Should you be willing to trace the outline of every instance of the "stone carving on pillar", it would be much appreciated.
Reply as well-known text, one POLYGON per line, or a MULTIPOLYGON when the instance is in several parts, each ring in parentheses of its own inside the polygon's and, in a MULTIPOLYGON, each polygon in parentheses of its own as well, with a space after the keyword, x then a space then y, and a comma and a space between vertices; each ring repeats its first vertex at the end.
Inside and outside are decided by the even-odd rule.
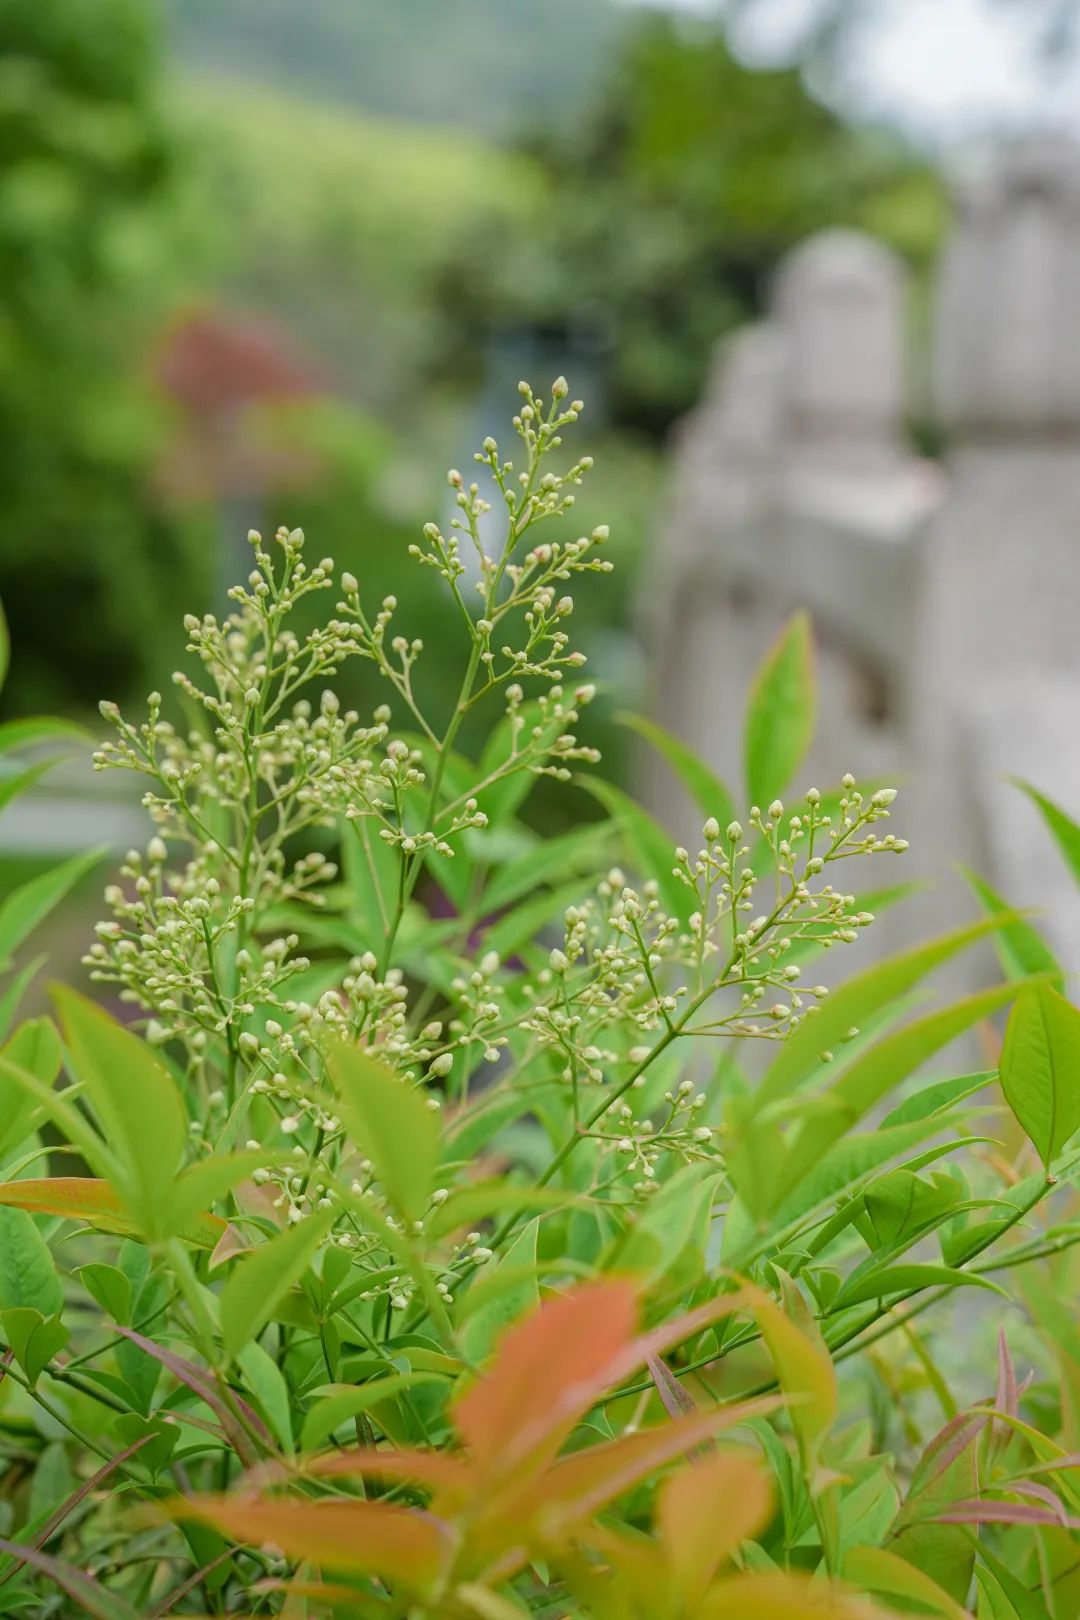
MULTIPOLYGON (((803 785, 836 781, 849 769, 866 778, 892 768, 905 756, 906 705, 921 562, 920 531, 942 496, 940 473, 912 455, 904 440, 903 274, 892 253, 862 234, 835 231, 810 239, 789 258, 777 279, 769 320, 719 348, 704 401, 683 425, 676 442, 670 515, 656 548, 648 593, 657 718, 713 764, 741 797, 741 714, 749 675, 794 609, 810 609, 818 635, 823 727, 803 785)), ((683 839, 697 837, 697 819, 659 767, 650 764, 646 790, 653 810, 683 839)))
POLYGON ((960 200, 953 239, 943 260, 938 293, 935 370, 939 415, 949 441, 950 495, 931 532, 917 703, 921 719, 920 754, 927 774, 921 840, 933 839, 939 851, 983 863, 990 879, 1018 904, 1046 904, 1050 936, 1072 966, 1080 967, 1080 907, 1035 811, 1002 780, 1009 774, 1025 774, 1075 816, 1080 814, 1080 187, 1080 148, 1067 139, 1039 139, 1016 146, 960 200))

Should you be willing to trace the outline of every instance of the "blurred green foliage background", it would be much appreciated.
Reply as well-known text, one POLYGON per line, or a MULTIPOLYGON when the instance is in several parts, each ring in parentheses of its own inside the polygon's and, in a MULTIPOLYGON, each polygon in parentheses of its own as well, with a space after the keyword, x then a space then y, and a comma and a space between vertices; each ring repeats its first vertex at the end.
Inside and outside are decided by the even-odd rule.
POLYGON ((925 271, 943 229, 942 187, 930 164, 885 131, 854 128, 811 97, 797 71, 752 72, 732 55, 720 26, 602 0, 550 0, 540 9, 492 0, 167 0, 6 0, 0 11, 0 478, 5 495, 0 594, 11 622, 14 655, 5 708, 88 713, 99 695, 127 701, 166 678, 181 649, 180 613, 220 608, 247 528, 301 523, 374 596, 414 591, 407 620, 425 640, 429 682, 438 691, 446 620, 428 572, 400 567, 417 525, 446 507, 440 467, 466 463, 471 445, 510 414, 518 374, 544 381, 561 369, 591 406, 584 434, 598 465, 580 520, 610 522, 620 541, 617 584, 581 594, 582 640, 622 706, 644 678, 633 635, 634 565, 649 541, 666 430, 696 398, 713 340, 757 310, 778 257, 805 233, 829 224, 869 225, 925 271))

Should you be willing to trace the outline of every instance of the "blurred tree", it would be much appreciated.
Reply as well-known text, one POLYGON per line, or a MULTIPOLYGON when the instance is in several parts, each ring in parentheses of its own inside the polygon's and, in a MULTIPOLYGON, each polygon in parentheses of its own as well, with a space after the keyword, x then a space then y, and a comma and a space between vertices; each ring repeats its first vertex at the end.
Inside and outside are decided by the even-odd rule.
POLYGON ((655 14, 640 22, 581 131, 537 133, 527 147, 548 180, 541 220, 534 217, 508 254, 494 238, 475 232, 446 279, 447 304, 469 311, 468 347, 491 321, 567 330, 589 323, 610 337, 616 419, 655 434, 696 399, 711 343, 725 330, 755 314, 779 255, 808 232, 833 224, 865 225, 893 243, 917 265, 929 262, 945 217, 938 176, 889 134, 853 128, 811 96, 798 71, 754 71, 735 59, 719 26, 655 14))
POLYGON ((173 287, 167 225, 173 155, 157 92, 152 12, 140 0, 7 0, 0 10, 0 467, 5 533, 0 552, 0 592, 11 623, 14 653, 10 699, 19 707, 53 704, 76 709, 100 693, 127 690, 149 660, 160 670, 158 626, 172 619, 177 575, 192 570, 190 535, 156 511, 145 476, 158 438, 155 406, 140 374, 145 346, 173 287))

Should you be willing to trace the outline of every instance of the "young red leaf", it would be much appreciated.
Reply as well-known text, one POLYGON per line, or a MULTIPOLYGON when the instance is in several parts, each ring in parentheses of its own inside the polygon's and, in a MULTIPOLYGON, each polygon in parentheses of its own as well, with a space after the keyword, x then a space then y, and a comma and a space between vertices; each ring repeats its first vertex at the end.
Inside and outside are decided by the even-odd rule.
POLYGON ((567 1434, 596 1398, 598 1379, 601 1392, 617 1354, 632 1342, 638 1303, 634 1286, 624 1281, 603 1278, 548 1301, 500 1338, 496 1362, 454 1406, 458 1430, 482 1471, 504 1476, 527 1464, 537 1466, 555 1454, 567 1434))
MULTIPOLYGON (((106 1181, 85 1177, 57 1177, 32 1180, 23 1180, 0 1184, 0 1204, 85 1221, 97 1229, 126 1236, 140 1236, 120 1197, 106 1181)), ((178 1235, 192 1244, 211 1249, 227 1234, 227 1222, 214 1214, 200 1213, 188 1220, 178 1235)))
POLYGON ((204 1496, 173 1501, 169 1508, 172 1518, 196 1518, 243 1542, 257 1546, 274 1546, 290 1558, 307 1560, 330 1569, 377 1575, 419 1593, 436 1581, 454 1549, 449 1527, 428 1513, 380 1501, 311 1501, 292 1499, 204 1496))
POLYGON ((531 1480, 522 1486, 520 1497, 501 1497, 498 1502, 498 1512, 517 1525, 531 1518, 545 1537, 557 1536, 596 1513, 600 1508, 670 1462, 691 1452, 705 1441, 752 1418, 762 1417, 781 1404, 777 1397, 766 1398, 696 1412, 692 1415, 575 1452, 553 1464, 538 1480, 531 1480))
POLYGON ((674 1585, 687 1612, 691 1612, 723 1562, 746 1540, 756 1535, 770 1517, 772 1496, 768 1477, 758 1460, 747 1451, 718 1451, 700 1463, 673 1474, 660 1489, 655 1518, 674 1585))

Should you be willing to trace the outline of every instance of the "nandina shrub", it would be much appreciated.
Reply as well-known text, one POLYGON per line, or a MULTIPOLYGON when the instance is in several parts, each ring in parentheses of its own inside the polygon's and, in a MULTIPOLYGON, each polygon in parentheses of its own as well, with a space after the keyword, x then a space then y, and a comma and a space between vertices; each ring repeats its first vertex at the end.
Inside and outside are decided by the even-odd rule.
MULTIPOLYGON (((55 1017, 24 1020, 0 1055, 0 1327, 5 1345, 3 1602, 35 1613, 710 1616, 929 1614, 1065 1612, 1075 1509, 1070 1444, 1031 1425, 1006 1336, 985 1374, 995 1397, 959 1412, 919 1317, 1073 1242, 1067 1191, 1080 1163, 1080 1017, 1063 998, 1028 926, 984 888, 988 917, 846 978, 835 967, 903 887, 856 895, 857 873, 903 854, 890 787, 809 789, 784 806, 814 726, 810 627, 796 616, 753 678, 746 720, 745 804, 678 742, 637 719, 701 809, 699 849, 677 848, 632 799, 592 773, 586 714, 596 694, 570 637, 575 576, 609 570, 607 530, 569 539, 563 531, 589 460, 560 454, 581 410, 560 379, 544 401, 523 384, 514 463, 489 438, 476 457, 484 483, 450 473, 454 520, 426 526, 407 563, 436 570, 461 652, 461 686, 447 727, 432 725, 421 645, 329 559, 310 563, 299 531, 251 537, 252 568, 227 617, 185 620, 195 665, 137 724, 103 703, 112 730, 96 764, 140 775, 153 836, 123 862, 87 960, 95 987, 124 1006, 124 1022, 71 988, 54 987, 55 1017), (1000 1077, 1021 1135, 987 1152, 995 1074, 920 1071, 1016 997, 1000 1077), (927 1013, 913 995, 940 965, 988 934, 1002 941, 1008 981, 927 1013), (609 815, 547 840, 525 818, 537 775, 591 790, 609 815), (349 658, 372 661, 387 699, 370 717, 343 710, 329 682, 349 658), (488 713, 488 738, 477 761, 456 749, 466 716, 488 713), (299 635, 290 615, 308 597, 331 604, 319 628, 299 635), (58 1140, 86 1174, 42 1176, 58 1140), (1024 1231, 1053 1195, 1052 1234, 1024 1231)), ((16 945, 37 914, 18 900, 16 945)))

